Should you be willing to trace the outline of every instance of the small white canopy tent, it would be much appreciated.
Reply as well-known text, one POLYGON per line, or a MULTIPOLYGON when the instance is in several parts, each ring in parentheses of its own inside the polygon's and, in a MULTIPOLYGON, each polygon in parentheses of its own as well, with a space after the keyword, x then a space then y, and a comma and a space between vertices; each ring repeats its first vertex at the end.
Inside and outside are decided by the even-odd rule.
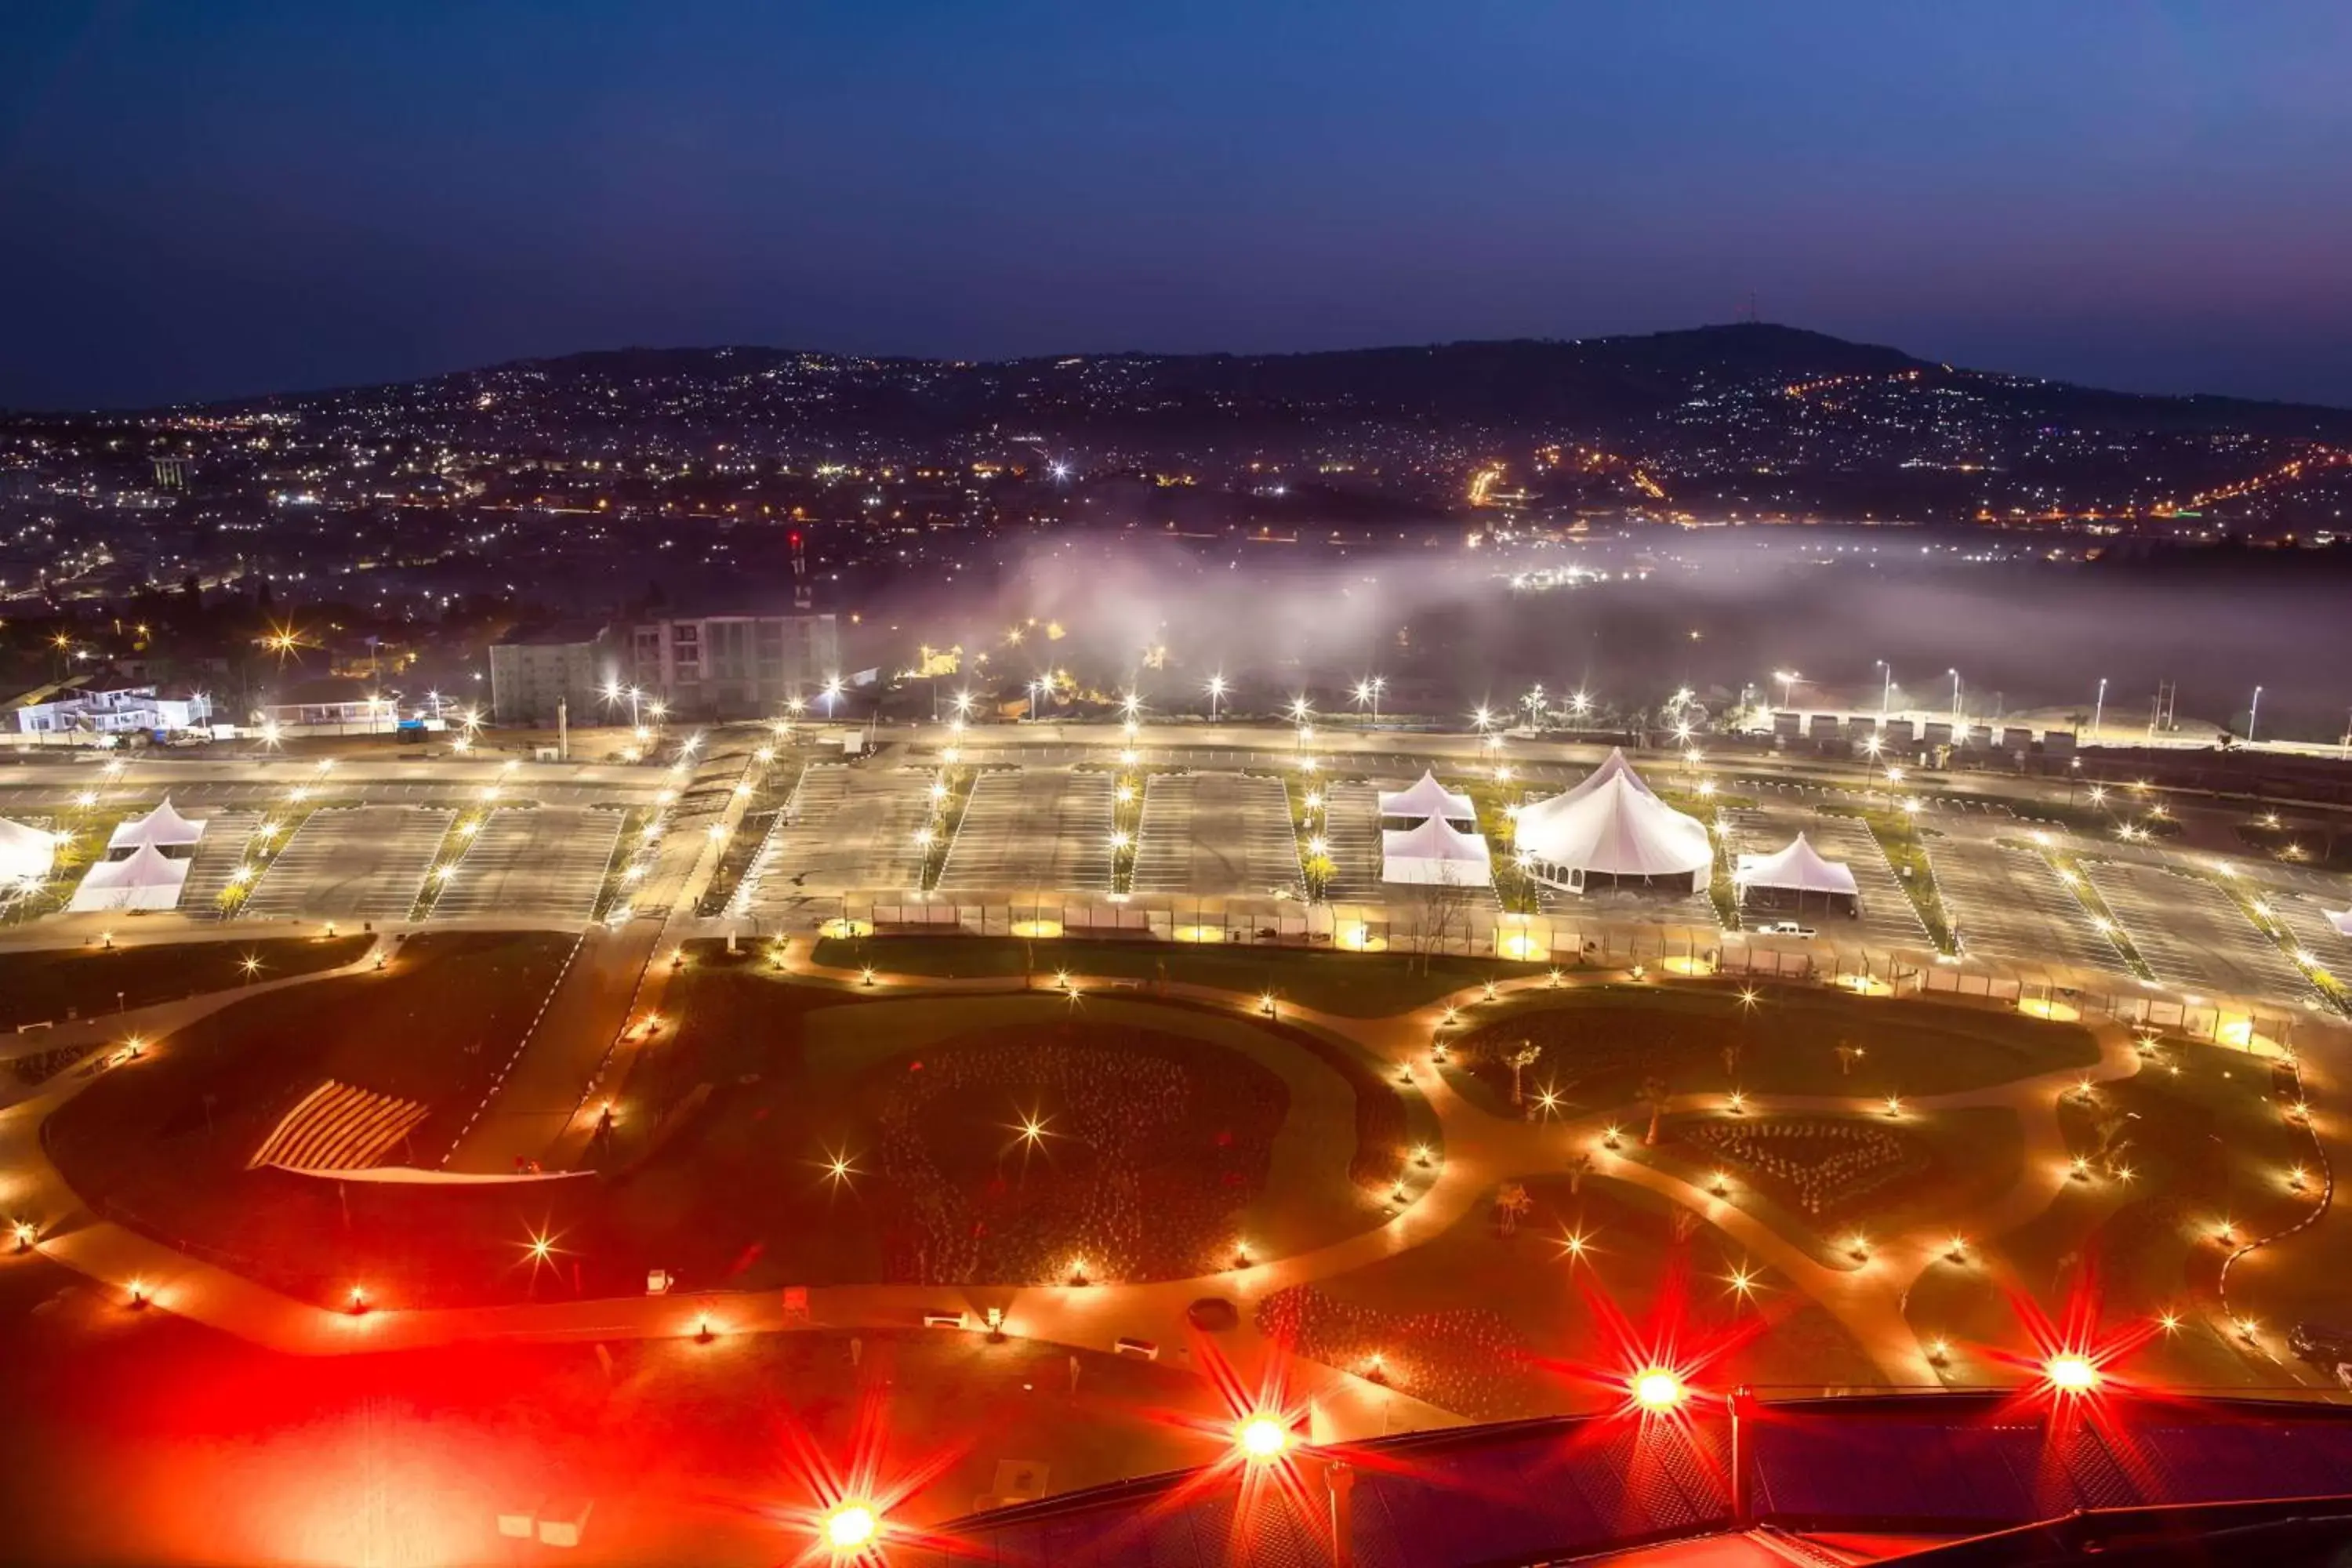
POLYGON ((1801 832, 1788 847, 1769 855, 1740 854, 1734 879, 1743 892, 1751 888, 1805 894, 1813 893, 1859 898, 1855 876, 1847 865, 1827 859, 1815 850, 1805 835, 1801 832))
POLYGON ((1379 814, 1384 817, 1401 817, 1418 821, 1428 819, 1475 821, 1475 805, 1468 796, 1446 790, 1433 776, 1433 772, 1425 770, 1421 778, 1404 791, 1380 793, 1379 814))
POLYGON ((167 910, 176 908, 192 862, 169 858, 154 844, 142 844, 131 856, 122 860, 103 862, 89 868, 68 907, 72 913, 108 910, 167 910))
POLYGON ((110 852, 152 846, 160 847, 194 846, 203 837, 206 823, 189 819, 177 812, 167 795, 156 807, 143 816, 119 824, 110 839, 110 852))
POLYGON ((1685 881, 1694 892, 1705 888, 1714 863, 1713 845, 1704 823, 1662 803, 1613 752, 1610 763, 1571 791, 1526 806, 1517 817, 1516 847, 1532 858, 1537 879, 1580 891, 1587 875, 1599 874, 1620 879, 1685 881))
POLYGON ((1491 852, 1483 836, 1457 831, 1440 816, 1432 816, 1410 829, 1382 831, 1382 881, 1386 883, 1485 887, 1492 884, 1491 852))
POLYGON ((2340 911, 2321 911, 2338 934, 2352 938, 2352 908, 2340 911))
POLYGON ((5 818, 0 818, 0 888, 35 882, 47 877, 55 864, 56 840, 50 833, 5 818))

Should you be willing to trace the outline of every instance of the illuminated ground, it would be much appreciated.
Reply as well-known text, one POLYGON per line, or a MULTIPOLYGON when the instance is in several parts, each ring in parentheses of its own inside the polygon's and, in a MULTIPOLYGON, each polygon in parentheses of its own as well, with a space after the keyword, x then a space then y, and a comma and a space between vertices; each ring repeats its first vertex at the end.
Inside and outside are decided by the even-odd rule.
MULTIPOLYGON (((402 1376, 449 1394, 452 1468, 474 1492, 535 1484, 614 1500, 598 1552, 623 1554, 740 1499, 803 1496, 804 1479, 745 1467, 779 1401, 820 1428, 818 1447, 836 1453, 851 1384, 818 1364, 852 1336, 913 1341, 896 1365, 902 1429, 965 1459, 908 1511, 933 1520, 968 1511, 996 1460, 1043 1460, 1053 1489, 1207 1457, 1142 1406, 1234 1407, 1193 1373, 1230 1355, 1246 1384, 1292 1342, 1303 1396, 1335 1436, 1466 1419, 1604 1410, 1622 1402, 1629 1359, 1658 1357, 1701 1386, 1822 1391, 2017 1382, 2035 1364, 2043 1313, 2133 1373, 2194 1385, 2291 1390, 2322 1375, 2293 1363, 2279 1343, 2289 1315, 2344 1320, 2352 1283, 2329 1266, 2341 1239, 2326 1224, 2237 1266, 2227 1311, 2263 1321, 2242 1340, 2224 1313, 2222 1259, 2238 1245, 2291 1231, 2326 1182, 2312 1135, 2286 1110, 2303 1085, 2262 1058, 2196 1044, 2144 1049, 2112 1022, 2047 1023, 1991 1007, 1454 962, 1429 976, 1403 958, 1195 952, 1073 943, 798 942, 780 952, 691 948, 659 994, 659 1025, 635 1026, 612 1095, 615 1120, 583 1152, 589 1175, 529 1186, 384 1187, 241 1169, 287 1098, 320 1075, 373 1079, 457 1118, 480 1098, 459 1019, 494 1019, 483 1038, 512 1039, 549 985, 562 950, 537 938, 443 937, 368 973, 289 986, 189 1025, 51 1114, 48 1150, 87 1200, 324 1308, 363 1279, 376 1312, 356 1330, 346 1314, 289 1320, 333 1349, 375 1337, 420 1349, 333 1361, 339 1371, 303 1394, 359 1464, 418 1408, 402 1376), (1081 1359, 1081 1390, 1032 1436, 1005 1408, 1081 1359), (1010 1343, 919 1331, 926 1310, 1005 1311, 1010 1343), (1087 1370, 1117 1338, 1154 1345, 1133 1390, 1087 1370), (1207 1297, 1232 1303, 1234 1325, 1194 1334, 1186 1310, 1207 1297), (783 1328, 782 1287, 804 1287, 812 1331, 783 1328), (541 1336, 606 1341, 614 1371, 578 1345, 519 1348, 541 1336), (646 1270, 671 1269, 682 1298, 649 1298, 646 1270), (385 1426, 373 1440, 350 1425, 372 1399, 385 1426), (700 1311, 723 1325, 718 1344, 690 1338, 700 1311), (871 982, 845 962, 906 959, 871 982)), ((59 1334, 99 1359, 155 1342, 153 1373, 192 1377, 193 1330, 81 1286, 5 1332, 59 1334)), ((213 1466, 239 1418, 156 1432, 149 1462, 213 1466)), ((48 1265, 0 1263, 0 1289, 62 1279, 48 1265)), ((442 1484, 422 1468, 385 1483, 408 1507, 442 1484)), ((421 1508, 422 1561, 459 1557, 421 1508)))

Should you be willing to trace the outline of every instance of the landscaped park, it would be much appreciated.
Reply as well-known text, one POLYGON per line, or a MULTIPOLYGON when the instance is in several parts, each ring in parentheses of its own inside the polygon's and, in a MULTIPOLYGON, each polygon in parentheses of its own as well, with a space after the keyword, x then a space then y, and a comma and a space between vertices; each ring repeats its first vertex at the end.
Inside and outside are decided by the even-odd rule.
POLYGON ((2294 1071, 2276 1057, 1973 1004, 1444 959, 1049 942, 854 939, 769 947, 698 941, 675 955, 656 1016, 632 1017, 570 1168, 524 1182, 383 1180, 384 1166, 438 1170, 562 973, 572 937, 471 932, 411 937, 388 961, 229 1001, 96 1075, 48 1116, 47 1153, 93 1212, 320 1309, 451 1310, 469 1331, 530 1333, 535 1311, 602 1298, 623 1332, 677 1333, 678 1310, 646 1303, 649 1276, 726 1322, 770 1322, 785 1299, 812 1323, 906 1330, 939 1310, 1095 1352, 1129 1338, 1181 1363, 1213 1342, 1239 1361, 1280 1345, 1393 1426, 1610 1407, 1627 1356, 1667 1357, 1702 1384, 1790 1391, 2021 1381, 2037 1319, 2096 1299, 2098 1331, 2133 1337, 2132 1371, 2174 1384, 2273 1387, 2326 1374, 2290 1363, 2279 1318, 2345 1316, 2320 1270, 2297 1270, 2295 1300, 2266 1303, 2260 1251, 2221 1282, 2225 1260, 2309 1215, 2325 1181, 2294 1071), (295 1159, 324 1084, 400 1126, 362 1164, 323 1167, 295 1159))

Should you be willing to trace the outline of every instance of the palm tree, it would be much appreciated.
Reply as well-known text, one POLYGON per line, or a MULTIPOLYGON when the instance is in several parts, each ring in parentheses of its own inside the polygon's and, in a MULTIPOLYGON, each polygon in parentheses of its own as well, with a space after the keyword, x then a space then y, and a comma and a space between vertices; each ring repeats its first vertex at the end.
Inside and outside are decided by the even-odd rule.
POLYGON ((1495 1209, 1502 1234, 1508 1236, 1514 1233, 1520 1217, 1531 1208, 1532 1201, 1523 1184, 1510 1181, 1499 1187, 1495 1203, 1495 1209))
POLYGON ((1650 1121, 1643 1142, 1646 1146, 1654 1146, 1657 1142, 1662 1118, 1671 1104, 1672 1095, 1669 1086, 1662 1078, 1652 1076, 1644 1079, 1641 1088, 1641 1098, 1650 1110, 1650 1121))
POLYGON ((1506 1059, 1513 1073, 1512 1103, 1516 1106, 1524 1105, 1523 1073, 1525 1068, 1535 1064, 1541 1055, 1541 1048, 1523 1040, 1506 1059))

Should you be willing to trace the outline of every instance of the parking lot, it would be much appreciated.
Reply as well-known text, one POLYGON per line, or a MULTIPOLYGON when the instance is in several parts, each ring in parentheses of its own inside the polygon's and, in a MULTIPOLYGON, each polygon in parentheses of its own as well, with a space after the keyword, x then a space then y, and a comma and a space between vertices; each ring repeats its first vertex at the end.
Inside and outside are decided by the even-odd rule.
POLYGON ((241 863, 247 842, 263 819, 259 812, 238 809, 194 808, 187 814, 206 823, 205 835, 196 847, 187 879, 184 884, 178 908, 181 913, 202 915, 216 911, 218 897, 227 886, 233 870, 241 863))
POLYGON ((1824 859, 1845 864, 1853 873, 1859 892, 1860 914, 1853 917, 1813 898, 1793 910, 1772 908, 1742 912, 1746 923, 1792 918, 1839 942, 1859 942, 1869 947, 1927 948, 1932 943, 1913 903, 1865 823, 1852 817, 1825 815, 1772 803, 1755 808, 1734 808, 1725 813, 1731 825, 1734 853, 1769 854, 1786 847, 1801 831, 1824 859))
POLYGON ((1115 781, 1109 773, 1041 769, 983 772, 976 778, 942 870, 940 888, 957 890, 1022 889, 1107 892, 1112 889, 1112 834, 1115 781))
POLYGON ((786 811, 780 815, 745 881, 740 905, 749 915, 774 917, 788 913, 810 897, 832 898, 849 891, 912 889, 919 885, 925 854, 915 837, 930 818, 932 773, 927 770, 868 769, 821 763, 806 768, 786 811))
POLYGON ((407 918, 454 815, 444 809, 400 806, 320 809, 310 816, 260 877, 241 911, 248 917, 336 920, 396 920, 407 918))
POLYGON ((1403 789, 1404 784, 1388 781, 1328 784, 1323 791, 1326 806, 1323 832, 1335 872, 1327 886, 1327 898, 1333 902, 1370 901, 1383 898, 1379 794, 1403 789))
POLYGON ((2260 931, 2230 896, 2202 876, 2115 861, 2085 862, 2088 879, 2161 983, 2192 992, 2217 991, 2240 996, 2298 1002, 2311 992, 2306 979, 2270 938, 2260 931))
POLYGON ((1947 910, 1966 952, 2017 963, 2051 963, 2124 973, 2127 969, 2116 945, 2098 929, 2079 898, 2047 858, 2033 849, 2007 847, 1991 840, 1952 836, 1927 840, 1928 854, 1947 910))
POLYGON ((503 916, 585 920, 591 916, 620 831, 624 814, 614 810, 544 806, 495 809, 471 840, 436 899, 432 911, 436 918, 503 916))
POLYGON ((2268 899, 2273 910, 2299 943, 2323 967, 2340 979, 2352 979, 2352 939, 2337 931, 2326 918, 2325 904, 2300 893, 2273 894, 2268 899))
POLYGON ((1284 784, 1276 778, 1227 773, 1153 775, 1147 780, 1132 890, 1139 894, 1267 895, 1280 889, 1296 893, 1299 885, 1297 846, 1284 784))

